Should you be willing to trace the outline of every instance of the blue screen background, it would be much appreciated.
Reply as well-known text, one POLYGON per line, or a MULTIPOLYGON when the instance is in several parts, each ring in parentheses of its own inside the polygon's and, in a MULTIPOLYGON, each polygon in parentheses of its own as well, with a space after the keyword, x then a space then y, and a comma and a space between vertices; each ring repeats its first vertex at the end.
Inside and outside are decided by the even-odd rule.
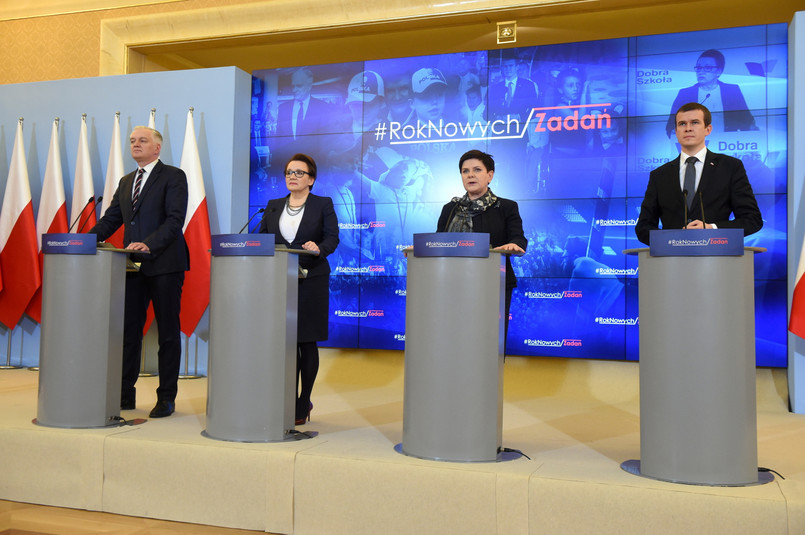
POLYGON ((497 167, 490 187, 496 195, 518 201, 528 243, 527 254, 512 261, 519 282, 513 296, 507 353, 521 355, 638 360, 638 260, 621 251, 642 246, 633 233, 650 170, 679 155, 679 147, 666 125, 679 91, 697 84, 693 67, 702 51, 715 48, 726 57, 721 82, 738 85, 755 125, 749 130, 731 130, 723 113, 714 113, 714 131, 708 138, 708 148, 743 160, 764 218, 764 229, 746 239, 746 245, 769 249, 755 260, 756 342, 758 366, 786 366, 786 321, 787 27, 782 24, 499 50, 309 66, 302 77, 296 68, 268 69, 253 73, 250 187, 250 216, 272 199, 285 196, 284 163, 297 151, 313 156, 320 169, 313 192, 333 198, 342 240, 331 261, 330 347, 404 349, 406 262, 401 250, 413 243, 413 233, 434 232, 443 205, 463 192, 457 161, 465 151, 476 148, 493 154, 497 167), (293 131, 294 82, 312 75, 307 116, 293 131), (513 69, 531 97, 507 102, 503 77, 513 69), (351 89, 362 86, 366 94, 382 94, 380 98, 356 100, 351 89), (426 98, 415 96, 414 89, 424 90, 426 98))

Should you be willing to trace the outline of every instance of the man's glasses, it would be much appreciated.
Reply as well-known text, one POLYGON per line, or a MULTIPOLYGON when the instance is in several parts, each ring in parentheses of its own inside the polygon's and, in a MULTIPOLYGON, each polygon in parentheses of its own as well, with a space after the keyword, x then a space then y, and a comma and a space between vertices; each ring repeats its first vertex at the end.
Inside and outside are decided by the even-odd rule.
POLYGON ((694 66, 694 71, 697 72, 714 72, 718 70, 718 66, 705 66, 698 65, 694 66))
POLYGON ((292 175, 293 175, 298 178, 302 178, 305 174, 310 175, 310 173, 306 171, 300 170, 286 170, 285 172, 285 176, 288 177, 292 175))

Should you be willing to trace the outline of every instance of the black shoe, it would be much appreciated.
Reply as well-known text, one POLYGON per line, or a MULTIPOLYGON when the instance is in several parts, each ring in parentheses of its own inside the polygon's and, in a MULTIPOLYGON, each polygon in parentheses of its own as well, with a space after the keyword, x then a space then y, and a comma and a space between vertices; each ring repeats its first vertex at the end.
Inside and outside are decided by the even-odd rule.
POLYGON ((163 400, 159 400, 155 406, 151 411, 149 415, 150 418, 161 418, 169 416, 175 411, 175 404, 173 401, 163 400))
POLYGON ((136 403, 134 398, 122 398, 120 404, 120 409, 123 410, 134 410, 136 407, 136 403))

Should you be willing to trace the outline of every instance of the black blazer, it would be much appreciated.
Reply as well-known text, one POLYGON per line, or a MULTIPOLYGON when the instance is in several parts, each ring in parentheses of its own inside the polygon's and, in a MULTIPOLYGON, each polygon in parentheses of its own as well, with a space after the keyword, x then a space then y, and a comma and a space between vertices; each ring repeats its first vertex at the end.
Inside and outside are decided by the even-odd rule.
MULTIPOLYGON (((517 203, 514 201, 502 198, 498 198, 496 203, 480 214, 473 217, 473 232, 490 233, 490 247, 497 247, 509 243, 515 243, 526 251, 527 245, 527 240, 524 235, 522 221, 517 203)), ((437 224, 437 232, 446 232, 458 204, 452 201, 444 205, 437 224)), ((506 255, 506 288, 516 287, 516 278, 514 274, 509 255, 506 255)))
POLYGON ((310 193, 307 199, 304 212, 294 241, 290 243, 285 240, 279 230, 279 220, 285 205, 287 197, 269 200, 259 227, 258 233, 275 233, 275 244, 280 244, 290 248, 301 249, 303 244, 309 241, 315 242, 320 250, 319 255, 299 255, 299 265, 303 268, 308 270, 308 278, 313 276, 328 275, 331 271, 329 263, 326 258, 335 250, 339 243, 339 230, 338 223, 331 198, 319 196, 310 193))
MULTIPOLYGON (((707 150, 701 178, 691 208, 688 213, 688 220, 702 219, 702 200, 705 220, 708 224, 715 224, 719 228, 743 228, 745 235, 753 234, 762 228, 763 220, 742 162, 735 158, 707 150), (730 214, 734 214, 735 218, 730 220, 730 214)), ((680 156, 651 172, 635 231, 639 240, 648 246, 650 230, 659 228, 660 220, 664 229, 679 229, 686 225, 684 210, 684 199, 680 183, 680 156)))
POLYGON ((189 270, 189 255, 182 231, 186 215, 188 199, 188 187, 185 173, 180 169, 158 161, 145 182, 136 211, 132 209, 132 193, 135 171, 124 176, 120 181, 111 204, 98 222, 89 232, 97 234, 98 240, 103 241, 113 234, 120 226, 124 224, 124 247, 133 242, 143 242, 150 248, 150 254, 131 254, 132 260, 141 262, 140 273, 150 276, 189 270))

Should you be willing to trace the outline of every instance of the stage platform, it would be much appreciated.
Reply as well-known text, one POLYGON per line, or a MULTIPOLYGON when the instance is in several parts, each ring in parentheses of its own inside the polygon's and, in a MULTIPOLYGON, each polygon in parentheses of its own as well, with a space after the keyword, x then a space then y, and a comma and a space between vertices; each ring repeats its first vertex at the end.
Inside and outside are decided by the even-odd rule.
MULTIPOLYGON (((765 485, 733 488, 671 484, 631 475, 619 468, 622 461, 639 458, 638 363, 509 357, 505 363, 503 443, 531 457, 496 463, 451 463, 416 459, 397 453, 393 447, 402 441, 403 399, 403 352, 325 350, 313 400, 312 422, 298 428, 320 433, 313 439, 275 444, 242 444, 204 438, 207 379, 181 380, 176 414, 168 418, 120 428, 70 430, 35 426, 38 373, 25 369, 0 371, 0 499, 278 533, 311 534, 551 534, 698 533, 805 534, 805 416, 788 413, 785 370, 757 369, 759 464, 785 476, 765 485)), ((138 410, 123 412, 125 418, 146 418, 155 401, 156 377, 138 381, 138 410)))

